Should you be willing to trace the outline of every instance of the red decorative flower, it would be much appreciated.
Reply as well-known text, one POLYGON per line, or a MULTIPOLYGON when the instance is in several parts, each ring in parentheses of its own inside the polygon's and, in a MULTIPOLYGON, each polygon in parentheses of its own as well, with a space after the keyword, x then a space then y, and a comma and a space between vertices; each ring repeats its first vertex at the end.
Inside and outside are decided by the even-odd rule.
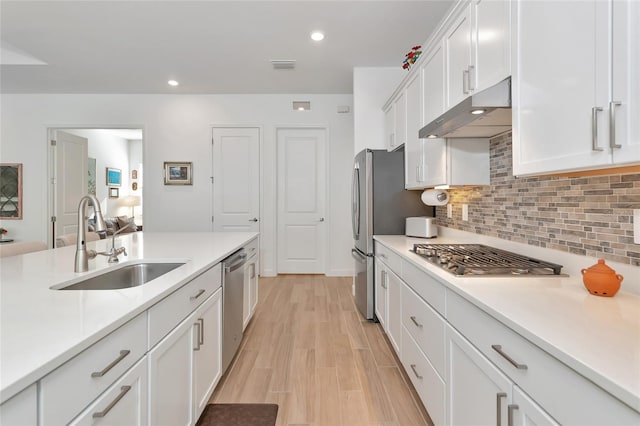
POLYGON ((422 47, 419 45, 413 47, 411 51, 405 55, 405 58, 403 62, 402 68, 405 69, 409 70, 412 64, 413 65, 419 57, 422 52, 421 50, 418 50, 422 47))

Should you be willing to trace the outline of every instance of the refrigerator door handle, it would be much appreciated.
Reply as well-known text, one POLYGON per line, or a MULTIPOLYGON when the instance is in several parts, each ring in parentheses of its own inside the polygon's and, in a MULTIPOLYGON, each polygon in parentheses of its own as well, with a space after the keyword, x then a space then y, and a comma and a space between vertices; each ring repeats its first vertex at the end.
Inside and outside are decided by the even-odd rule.
POLYGON ((354 240, 358 240, 360 236, 360 189, 359 170, 359 166, 356 162, 353 172, 352 187, 352 224, 353 236, 354 240))
POLYGON ((351 252, 353 258, 357 261, 363 264, 366 264, 367 260, 366 256, 365 256, 360 253, 355 249, 352 249, 351 252))

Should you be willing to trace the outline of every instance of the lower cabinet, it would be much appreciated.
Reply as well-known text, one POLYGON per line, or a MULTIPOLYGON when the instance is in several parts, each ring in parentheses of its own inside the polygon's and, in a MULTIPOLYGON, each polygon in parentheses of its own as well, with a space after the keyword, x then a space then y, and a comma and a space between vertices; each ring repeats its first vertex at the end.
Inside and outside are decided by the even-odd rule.
POLYGON ((36 425, 38 416, 37 387, 36 383, 30 386, 0 405, 0 425, 36 425))
POLYGON ((515 426, 529 426, 533 425, 538 426, 555 426, 560 425, 552 418, 537 404, 522 391, 518 386, 514 385, 512 403, 508 405, 508 424, 515 426))
POLYGON ((82 413, 69 424, 73 426, 90 425, 114 425, 143 426, 148 425, 147 394, 148 389, 147 377, 148 373, 147 366, 147 358, 144 357, 95 401, 82 413))
POLYGON ((387 300, 387 334, 397 354, 401 354, 402 322, 401 305, 402 281, 396 274, 389 269, 386 274, 387 300))
POLYGON ((374 271, 375 269, 374 290, 374 305, 375 315, 382 327, 386 332, 387 312, 387 270, 386 266, 376 257, 374 271))
POLYGON ((258 299, 258 276, 257 267, 258 257, 256 253, 252 255, 249 255, 249 259, 244 266, 244 280, 243 311, 243 330, 246 328, 255 311, 258 299))
POLYGON ((218 289, 214 294, 149 352, 149 422, 153 425, 189 425, 194 424, 207 402, 221 375, 222 289, 218 289))

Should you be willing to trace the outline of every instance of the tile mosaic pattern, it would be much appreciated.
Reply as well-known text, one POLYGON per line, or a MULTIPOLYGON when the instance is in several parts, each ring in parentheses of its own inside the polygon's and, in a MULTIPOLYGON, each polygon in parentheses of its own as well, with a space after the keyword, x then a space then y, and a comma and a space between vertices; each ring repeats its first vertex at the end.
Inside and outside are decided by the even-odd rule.
POLYGON ((640 173, 571 178, 563 177, 533 177, 515 178, 512 173, 511 132, 490 140, 491 185, 450 189, 450 201, 453 205, 453 218, 448 220, 446 206, 436 207, 436 215, 438 225, 538 246, 640 266, 640 246, 633 243, 633 209, 640 209, 640 173), (462 221, 462 206, 465 202, 469 207, 469 221, 462 221))

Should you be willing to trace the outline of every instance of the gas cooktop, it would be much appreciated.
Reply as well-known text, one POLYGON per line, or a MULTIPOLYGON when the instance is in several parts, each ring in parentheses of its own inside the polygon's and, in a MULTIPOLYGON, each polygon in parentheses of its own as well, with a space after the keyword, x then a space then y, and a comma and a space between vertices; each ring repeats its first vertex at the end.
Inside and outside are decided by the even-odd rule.
POLYGON ((557 276, 561 274, 562 265, 552 263, 479 244, 414 244, 413 252, 423 257, 431 263, 441 267, 454 275, 475 276, 500 275, 523 276, 557 276))

